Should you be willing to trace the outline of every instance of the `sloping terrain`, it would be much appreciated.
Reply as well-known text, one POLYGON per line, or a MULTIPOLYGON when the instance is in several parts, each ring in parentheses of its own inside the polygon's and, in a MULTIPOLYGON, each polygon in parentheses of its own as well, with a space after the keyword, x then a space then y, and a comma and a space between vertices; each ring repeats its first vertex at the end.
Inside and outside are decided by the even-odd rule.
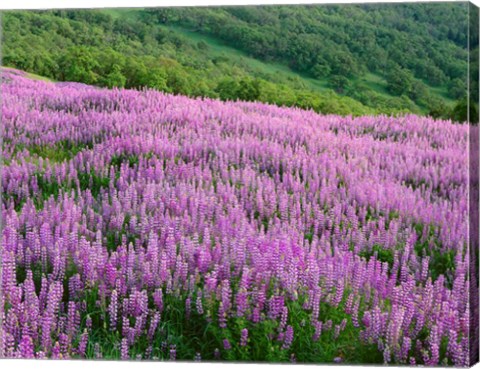
POLYGON ((60 81, 73 81, 109 87, 141 88, 145 86, 168 92, 192 96, 218 97, 224 100, 253 100, 312 109, 318 112, 353 115, 407 112, 462 120, 453 113, 453 108, 464 100, 466 91, 467 57, 466 36, 467 4, 457 2, 441 4, 384 4, 372 5, 185 8, 78 10, 4 12, 3 61, 7 65, 60 81))
POLYGON ((151 90, 109 90, 71 82, 52 83, 28 78, 24 72, 8 70, 2 73, 3 160, 2 181, 2 301, 1 357, 215 360, 324 363, 328 362, 469 365, 469 332, 467 222, 468 126, 411 115, 395 118, 383 116, 345 117, 258 103, 230 102, 170 95, 151 90))

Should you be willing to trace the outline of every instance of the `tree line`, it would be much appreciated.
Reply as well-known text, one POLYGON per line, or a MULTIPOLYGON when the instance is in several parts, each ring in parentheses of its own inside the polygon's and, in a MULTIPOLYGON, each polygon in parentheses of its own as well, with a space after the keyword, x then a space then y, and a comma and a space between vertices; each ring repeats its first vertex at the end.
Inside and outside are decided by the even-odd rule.
MULTIPOLYGON (((412 112, 446 118, 453 117, 454 109, 433 93, 431 83, 447 90, 451 98, 459 101, 456 105, 457 111, 465 96, 466 88, 458 73, 464 66, 461 32, 446 31, 436 36, 440 44, 453 50, 448 56, 450 68, 440 69, 438 82, 419 79, 419 72, 392 61, 398 59, 374 57, 375 53, 387 53, 381 41, 385 36, 381 33, 371 40, 372 27, 386 16, 382 7, 369 12, 358 6, 333 7, 321 6, 254 7, 150 9, 112 12, 99 10, 15 11, 4 13, 3 64, 61 81, 73 81, 113 88, 152 88, 170 93, 234 100, 259 101, 280 105, 296 106, 324 113, 351 115, 412 112), (267 62, 285 63, 299 74, 296 78, 258 71, 246 61, 228 53, 216 54, 206 42, 194 40, 175 31, 174 24, 214 36, 258 59, 267 62), (345 24, 348 9, 353 9, 355 18, 364 13, 371 14, 362 21, 353 22, 364 36, 351 41, 350 27, 345 24), (358 77, 366 73, 381 73, 386 83, 385 91, 376 91, 358 77), (308 87, 302 76, 326 81, 330 91, 315 91, 308 87), (383 14, 379 21, 372 13, 383 14), (344 31, 338 32, 339 23, 344 31), (383 62, 385 69, 378 69, 383 62)), ((441 68, 431 61, 431 68, 441 68)))

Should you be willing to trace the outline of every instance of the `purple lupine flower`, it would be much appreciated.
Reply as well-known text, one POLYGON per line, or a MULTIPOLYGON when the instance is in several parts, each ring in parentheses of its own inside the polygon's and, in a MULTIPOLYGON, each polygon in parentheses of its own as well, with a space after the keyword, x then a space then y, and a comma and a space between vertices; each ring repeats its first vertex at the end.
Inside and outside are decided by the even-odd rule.
POLYGON ((110 329, 112 330, 116 330, 117 323, 118 305, 118 295, 116 290, 112 291, 111 299, 108 310, 110 319, 110 329))
POLYGON ((153 297, 155 304, 157 308, 160 313, 163 311, 163 293, 161 289, 157 289, 153 295, 153 297))
POLYGON ((240 346, 247 346, 248 340, 248 330, 249 329, 245 328, 241 330, 240 346))
POLYGON ((318 341, 318 340, 320 337, 322 330, 322 322, 318 321, 315 321, 313 324, 315 331, 313 337, 313 341, 318 341))
POLYGON ((85 324, 88 329, 91 329, 92 327, 92 319, 90 315, 87 315, 85 324))
POLYGON ((53 347, 51 351, 51 355, 53 359, 58 359, 62 358, 61 347, 60 349, 60 344, 57 340, 53 346, 53 347))
POLYGON ((78 349, 78 353, 81 357, 85 357, 87 345, 88 343, 88 331, 85 329, 80 338, 78 349))
POLYGON ((121 347, 120 354, 121 360, 129 360, 130 358, 129 353, 129 349, 128 342, 126 338, 123 338, 121 342, 121 347))
POLYGON ((288 318, 288 307, 284 306, 286 307, 283 307, 281 315, 280 320, 279 330, 283 330, 286 327, 288 318))
POLYGON ((282 349, 286 349, 290 348, 294 338, 294 331, 292 326, 290 325, 288 325, 285 332, 285 335, 282 347, 282 349))
POLYGON ((58 342, 60 346, 60 351, 62 355, 63 358, 67 358, 68 356, 68 352, 70 343, 70 339, 68 335, 64 333, 60 333, 58 338, 58 342))
POLYGON ((94 357, 97 359, 102 359, 103 356, 101 350, 99 343, 95 343, 94 348, 94 357))
POLYGON ((224 339, 223 342, 224 351, 225 350, 229 350, 231 349, 231 345, 228 339, 224 339))
MULTIPOLYGON (((336 336, 345 328, 345 321, 337 325, 319 314, 321 302, 349 315, 363 342, 375 345, 389 362, 468 365, 470 318, 469 292, 472 287, 468 273, 470 260, 463 247, 468 241, 468 144, 472 126, 410 115, 399 117, 327 117, 309 111, 249 103, 191 99, 152 91, 102 90, 30 80, 8 71, 8 83, 2 80, 3 124, 2 213, 2 297, 11 309, 6 313, 0 347, 3 357, 32 356, 27 337, 37 344, 37 358, 79 356, 87 349, 72 347, 80 333, 80 316, 88 311, 85 294, 98 287, 96 306, 105 328, 122 328, 121 356, 128 359, 128 349, 146 336, 151 342, 157 331, 164 336, 158 322, 167 305, 163 301, 196 297, 195 311, 223 327, 234 314, 255 325, 273 318, 278 326, 266 335, 291 348, 294 324, 315 329, 313 340, 318 340, 323 330, 333 329, 336 336), (453 268, 433 279, 432 249, 454 253, 453 268), (33 146, 62 150, 64 143, 76 148, 66 160, 58 162, 34 153, 33 146), (304 310, 312 316, 299 322, 287 312, 290 301, 306 301, 304 310), (62 188, 59 194, 45 201, 41 183, 62 188), (393 255, 393 265, 380 261, 379 247, 393 255), (23 286, 17 283, 15 272, 21 268, 28 271, 23 286), (39 265, 43 275, 36 289, 32 266, 39 265), (92 189, 94 178, 109 180, 96 194, 92 189), (86 178, 90 189, 80 185, 80 178, 86 178), (448 344, 446 352, 439 347, 446 338, 448 344), (415 247, 419 243, 426 248, 419 254, 415 247), (112 163, 131 156, 130 162, 112 163)), ((97 328, 87 319, 87 334, 97 328)), ((168 342, 161 349, 168 355, 168 342)), ((193 301, 185 301, 187 312, 193 301)))
POLYGON ((154 315, 151 320, 150 326, 148 330, 148 336, 150 340, 152 340, 157 330, 158 325, 160 322, 160 314, 157 312, 155 312, 154 315))
POLYGON ((339 325, 335 325, 334 334, 334 339, 337 339, 339 337, 341 330, 341 326, 339 325))
POLYGON ((175 361, 176 359, 176 349, 175 345, 172 345, 170 349, 170 361, 175 361))
POLYGON ((388 345, 384 348, 383 355, 385 365, 386 364, 390 363, 391 359, 391 355, 390 348, 388 345))
POLYGON ((199 290, 197 295, 196 302, 196 308, 197 312, 199 315, 203 315, 204 310, 203 312, 202 296, 202 292, 203 291, 199 290))
POLYGON ((31 337, 27 335, 23 335, 23 336, 20 342, 19 347, 20 353, 22 358, 30 359, 35 357, 34 347, 33 342, 31 337))
POLYGON ((224 308, 223 302, 220 302, 220 305, 218 311, 218 317, 219 327, 222 328, 227 328, 227 314, 224 308))

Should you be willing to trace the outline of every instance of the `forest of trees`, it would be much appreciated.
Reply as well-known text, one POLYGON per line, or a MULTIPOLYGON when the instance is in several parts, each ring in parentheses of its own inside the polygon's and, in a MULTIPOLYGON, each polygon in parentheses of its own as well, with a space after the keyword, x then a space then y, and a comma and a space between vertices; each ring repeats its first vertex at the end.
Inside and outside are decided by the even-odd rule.
POLYGON ((257 100, 280 105, 297 106, 322 112, 346 115, 410 112, 460 120, 458 113, 465 106, 468 62, 466 4, 460 3, 422 4, 225 7, 221 8, 160 8, 110 11, 104 10, 13 11, 4 13, 3 64, 56 80, 80 82, 108 87, 153 88, 171 93, 218 98, 225 100, 257 100), (261 72, 236 55, 228 54, 232 48, 266 64, 275 63, 294 71, 295 77, 261 72), (177 27, 217 40, 227 47, 221 55, 212 51, 208 43, 191 38, 177 31, 177 27), (321 91, 310 88, 305 79, 320 81, 327 87, 321 91), (372 75, 377 77, 384 87, 368 82, 372 75))

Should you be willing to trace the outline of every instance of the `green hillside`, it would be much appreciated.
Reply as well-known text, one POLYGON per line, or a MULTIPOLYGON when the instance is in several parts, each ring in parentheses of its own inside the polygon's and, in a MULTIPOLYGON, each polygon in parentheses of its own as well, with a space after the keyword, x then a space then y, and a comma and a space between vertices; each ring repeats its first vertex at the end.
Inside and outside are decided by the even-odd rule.
POLYGON ((9 11, 3 13, 3 39, 2 48, 4 65, 17 68, 52 79, 74 81, 109 87, 154 88, 172 93, 228 99, 255 100, 282 105, 310 108, 320 112, 347 115, 408 112, 448 117, 456 104, 463 99, 466 91, 467 58, 466 41, 466 3, 405 4, 288 6, 174 8, 31 11, 9 11))

